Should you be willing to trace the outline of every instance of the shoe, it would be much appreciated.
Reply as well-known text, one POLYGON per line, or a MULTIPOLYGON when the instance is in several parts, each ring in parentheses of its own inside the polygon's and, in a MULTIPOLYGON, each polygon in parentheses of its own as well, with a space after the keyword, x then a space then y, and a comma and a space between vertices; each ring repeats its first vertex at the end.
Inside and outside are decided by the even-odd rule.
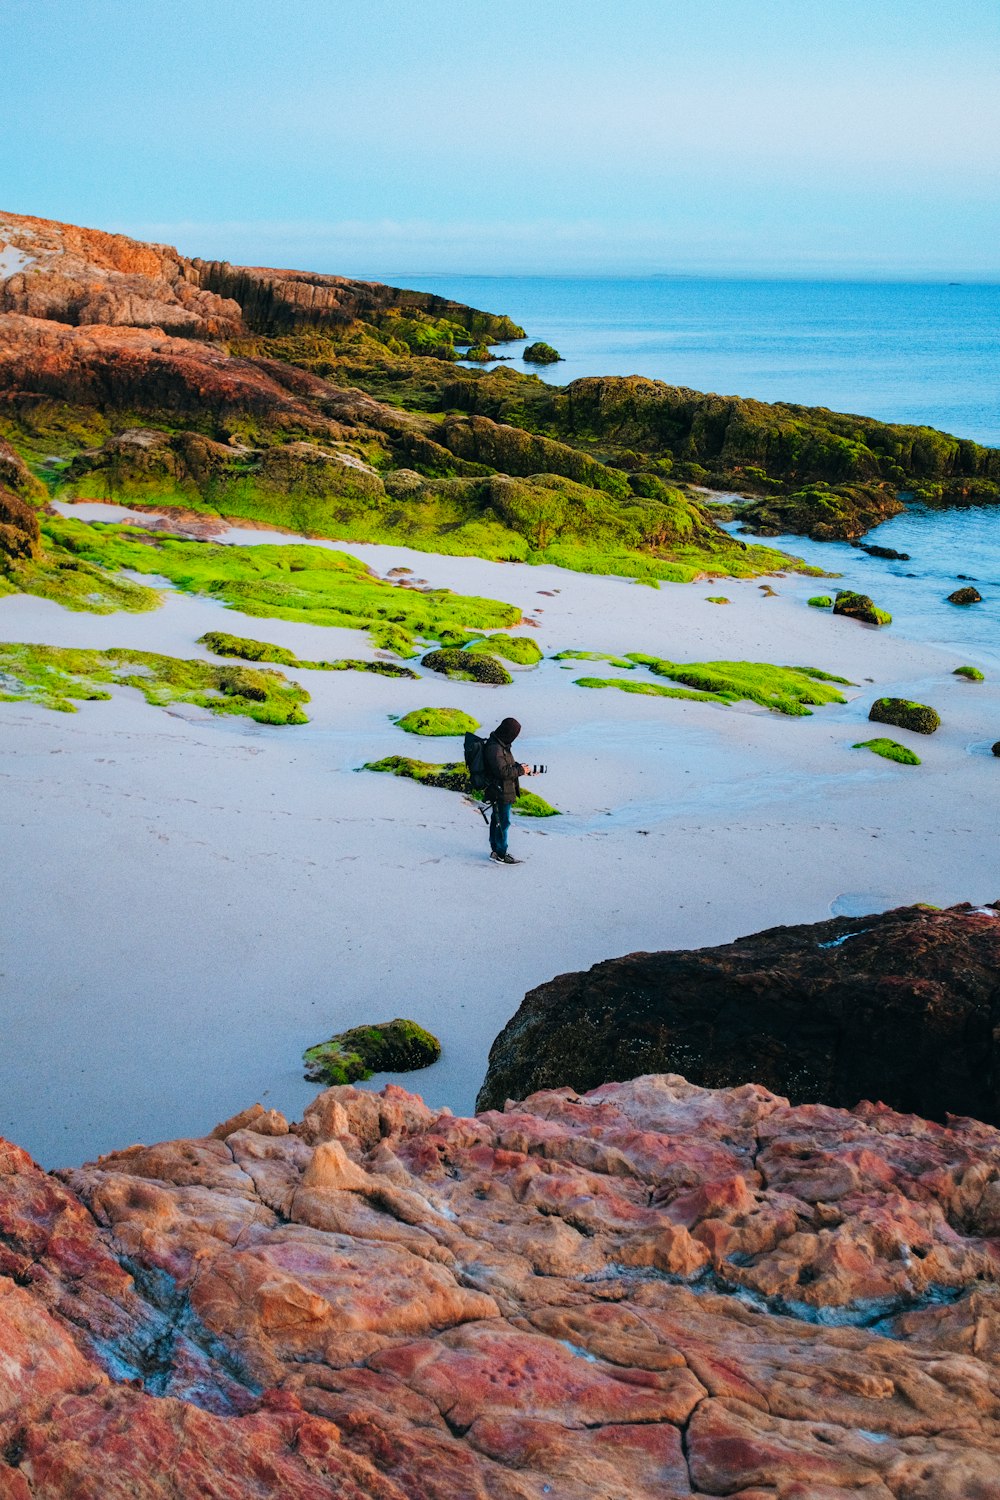
POLYGON ((521 864, 523 861, 509 854, 500 855, 495 852, 491 852, 490 857, 492 861, 511 865, 521 864))

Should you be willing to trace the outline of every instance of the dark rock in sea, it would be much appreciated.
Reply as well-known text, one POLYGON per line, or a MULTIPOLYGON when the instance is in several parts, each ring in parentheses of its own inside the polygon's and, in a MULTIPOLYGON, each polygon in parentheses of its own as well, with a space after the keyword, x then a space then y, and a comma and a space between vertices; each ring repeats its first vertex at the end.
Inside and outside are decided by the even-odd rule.
POLYGON ((723 946, 698 950, 633 954, 562 976, 529 992, 493 1044, 477 1108, 502 1107, 504 1101, 561 1083, 582 1092, 601 1079, 628 1079, 647 1072, 676 1071, 705 1086, 728 1088, 752 1079, 791 1097, 850 1107, 867 1098, 942 1120, 950 1112, 1000 1123, 1000 989, 1000 908, 999 904, 985 912, 964 904, 941 912, 918 905, 867 917, 842 917, 810 925, 774 928, 723 946))
POLYGON ((894 549, 874 544, 868 544, 861 542, 855 542, 851 545, 871 556, 887 560, 910 560, 911 555, 894 549))
POLYGON ((1000 741, 998 741, 993 744, 992 749, 992 754, 996 757, 1000 757, 1000 741))
POLYGON ((890 624, 892 618, 889 613, 876 606, 869 596, 851 591, 838 591, 834 600, 833 614, 842 615, 870 625, 879 626, 890 624))
MULTIPOLYGON (((749 530, 765 535, 800 534, 819 540, 853 540, 905 509, 893 490, 876 483, 841 484, 833 486, 821 481, 787 494, 769 495, 742 508, 739 517, 749 530)), ((761 482, 762 471, 747 468, 743 480, 753 486, 761 482)))
POLYGON ((562 357, 555 348, 543 341, 536 341, 528 346, 523 353, 522 358, 526 363, 541 364, 549 364, 561 361, 562 357))
POLYGON ((965 586, 955 591, 947 597, 947 602, 961 606, 967 606, 975 603, 982 602, 982 596, 974 586, 965 586))
POLYGON ((352 1028, 306 1050, 304 1054, 305 1076, 309 1081, 340 1085, 366 1079, 377 1073, 413 1071, 429 1066, 440 1058, 441 1046, 436 1037, 412 1020, 398 1019, 352 1028))
POLYGON ((868 716, 870 721, 888 724, 923 734, 933 734, 940 726, 941 720, 937 711, 926 705, 914 701, 891 697, 881 697, 873 703, 868 716))
POLYGON ((427 653, 422 659, 422 665, 433 671, 455 679, 473 681, 495 685, 510 685, 513 680, 506 668, 495 658, 482 652, 474 652, 457 649, 439 649, 427 653))

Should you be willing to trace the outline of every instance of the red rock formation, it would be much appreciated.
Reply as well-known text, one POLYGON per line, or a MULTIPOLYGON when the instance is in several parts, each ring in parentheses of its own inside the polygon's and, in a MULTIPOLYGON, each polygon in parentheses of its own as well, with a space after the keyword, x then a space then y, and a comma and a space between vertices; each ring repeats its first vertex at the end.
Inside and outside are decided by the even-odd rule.
POLYGON ((700 1494, 755 1500, 817 1500, 855 1492, 870 1500, 995 1500, 1000 1487, 1000 1132, 964 1119, 943 1127, 868 1104, 850 1112, 787 1103, 755 1085, 715 1092, 656 1075, 578 1096, 561 1089, 471 1120, 436 1114, 403 1090, 328 1089, 295 1127, 257 1106, 204 1138, 122 1150, 85 1168, 47 1177, 13 1146, 0 1158, 0 1495, 17 1500, 63 1497, 377 1497, 381 1500, 665 1499, 700 1494))

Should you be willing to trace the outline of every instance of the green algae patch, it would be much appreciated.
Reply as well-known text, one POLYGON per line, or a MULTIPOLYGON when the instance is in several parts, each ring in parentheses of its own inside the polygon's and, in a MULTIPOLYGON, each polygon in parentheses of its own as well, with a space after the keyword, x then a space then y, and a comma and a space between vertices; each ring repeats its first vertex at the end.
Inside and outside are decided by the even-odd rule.
POLYGON ((198 638, 198 644, 204 645, 216 655, 239 658, 243 660, 269 662, 294 668, 325 671, 358 671, 399 678, 417 679, 418 673, 396 663, 348 658, 316 661, 299 658, 289 650, 273 644, 213 631, 198 638))
POLYGON ((555 654, 552 659, 559 662, 580 660, 585 661, 603 661, 618 668, 634 671, 636 666, 635 662, 627 658, 593 651, 575 650, 566 649, 555 654))
POLYGON ((900 764, 911 765, 921 765, 921 759, 910 749, 891 739, 880 737, 869 740, 855 743, 852 748, 865 748, 877 755, 900 764))
POLYGON ((475 732, 480 726, 478 720, 463 711, 453 708, 424 708, 411 711, 396 721, 399 728, 409 733, 433 737, 442 737, 463 735, 467 732, 475 732))
POLYGON ((706 596, 706 602, 716 605, 727 605, 731 603, 731 600, 725 596, 706 596))
MULTIPOLYGON (((363 765, 360 769, 390 774, 442 789, 459 792, 476 801, 482 801, 483 793, 471 787, 467 770, 463 762, 435 764, 397 755, 393 755, 363 765)), ((539 817, 558 816, 560 811, 535 793, 522 792, 514 804, 514 811, 526 816, 539 817)))
POLYGON ((811 607, 819 609, 827 609, 832 608, 833 600, 831 596, 825 595, 818 595, 809 598, 806 603, 811 607))
POLYGON ((962 665, 955 669, 953 675, 958 676, 970 681, 980 682, 985 680, 984 673, 979 669, 970 665, 962 665))
POLYGON ((0 569, 0 592, 23 593, 47 599, 73 611, 106 614, 122 611, 142 612, 158 608, 162 602, 162 595, 155 590, 108 571, 95 561, 88 561, 58 548, 44 547, 38 557, 11 563, 0 569))
POLYGON ((493 656, 459 649, 434 650, 423 657, 422 664, 430 670, 456 680, 476 682, 492 685, 510 685, 513 679, 508 671, 493 656))
POLYGON ((700 663, 675 663, 642 653, 628 653, 629 659, 657 675, 666 677, 726 702, 750 701, 776 712, 792 716, 811 714, 811 707, 846 701, 835 684, 851 685, 848 680, 811 667, 774 665, 767 663, 735 661, 720 661, 700 663))
POLYGON ((888 724, 922 734, 932 734, 940 727, 941 721, 939 714, 931 707, 912 700, 889 697, 882 697, 874 701, 868 715, 870 721, 888 724))
POLYGON ((487 653, 504 659, 521 666, 533 666, 542 660, 543 654, 535 641, 528 637, 514 636, 504 633, 497 633, 470 642, 464 649, 474 653, 487 653))
POLYGON ((64 552, 85 562, 111 569, 128 569, 166 578, 182 591, 210 596, 247 615, 369 631, 376 645, 412 656, 415 638, 439 640, 443 634, 496 629, 518 623, 522 613, 516 606, 488 599, 458 595, 448 590, 418 590, 378 578, 364 563, 342 552, 306 544, 234 546, 177 538, 132 527, 92 525, 62 518, 47 520, 43 529, 64 552))
POLYGON ((617 679, 603 679, 595 677, 583 677, 574 680, 576 685, 586 688, 595 689, 609 688, 632 694, 721 703, 732 701, 710 692, 703 692, 681 687, 674 688, 648 682, 617 679))
POLYGON ((145 651, 111 648, 101 651, 30 644, 0 643, 0 701, 30 701, 55 710, 75 712, 73 700, 107 699, 111 696, 101 684, 137 687, 151 705, 164 707, 177 702, 188 702, 217 714, 240 715, 261 723, 283 725, 307 723, 303 707, 311 695, 279 673, 240 665, 217 666, 201 661, 181 659, 145 651))
POLYGON ((414 1071, 431 1065, 441 1057, 441 1045, 437 1038, 413 1021, 398 1018, 390 1021, 352 1028, 306 1050, 303 1056, 306 1080, 331 1086, 351 1083, 369 1078, 375 1073, 414 1071))

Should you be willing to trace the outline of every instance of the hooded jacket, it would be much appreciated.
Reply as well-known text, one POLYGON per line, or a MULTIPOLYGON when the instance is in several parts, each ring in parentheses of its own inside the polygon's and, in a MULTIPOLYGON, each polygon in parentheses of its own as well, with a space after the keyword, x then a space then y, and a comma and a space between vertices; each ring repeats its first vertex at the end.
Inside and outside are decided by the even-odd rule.
POLYGON ((520 792, 519 780, 520 764, 514 759, 510 746, 520 732, 521 726, 515 719, 505 718, 489 737, 484 749, 484 761, 488 778, 486 797, 489 801, 510 804, 515 802, 520 792))

